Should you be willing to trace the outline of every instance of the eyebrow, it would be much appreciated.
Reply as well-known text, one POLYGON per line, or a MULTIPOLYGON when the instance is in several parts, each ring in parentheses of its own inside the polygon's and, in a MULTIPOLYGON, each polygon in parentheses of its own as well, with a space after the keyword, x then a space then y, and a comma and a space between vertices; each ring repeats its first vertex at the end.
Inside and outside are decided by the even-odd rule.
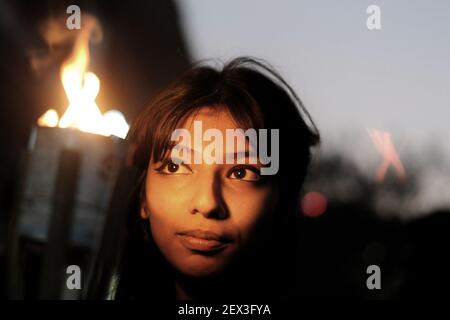
MULTIPOLYGON (((161 159, 167 159, 174 148, 177 146, 186 150, 190 153, 196 153, 200 154, 201 153, 197 150, 193 149, 186 145, 178 143, 174 141, 170 141, 167 145, 167 147, 166 151, 161 159)), ((256 163, 251 163, 250 161, 250 164, 255 165, 259 167, 266 167, 270 166, 267 164, 263 164, 260 162, 256 151, 256 158, 250 156, 250 151, 248 150, 244 150, 246 151, 236 151, 233 153, 226 153, 226 155, 229 155, 238 156, 237 159, 243 159, 241 158, 252 159, 256 159, 256 163)))
MULTIPOLYGON (((191 153, 200 153, 200 151, 193 149, 185 145, 176 143, 172 143, 168 145, 168 150, 172 151, 176 146, 180 146, 179 147, 186 150, 191 153)), ((248 150, 244 150, 246 151, 236 151, 233 153, 225 153, 225 155, 244 155, 244 157, 249 158, 250 156, 250 151, 248 150)), ((255 150, 255 154, 257 155, 257 153, 255 150)))

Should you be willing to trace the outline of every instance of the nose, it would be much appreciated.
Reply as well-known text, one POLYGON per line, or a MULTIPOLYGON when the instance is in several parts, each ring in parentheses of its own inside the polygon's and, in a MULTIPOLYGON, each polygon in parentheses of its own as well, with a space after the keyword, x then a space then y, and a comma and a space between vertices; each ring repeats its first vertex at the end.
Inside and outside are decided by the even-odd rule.
POLYGON ((211 173, 204 174, 198 177, 192 187, 193 195, 191 205, 191 214, 202 214, 205 218, 216 219, 225 219, 228 215, 226 206, 223 200, 220 181, 220 176, 216 173, 211 172, 211 173))

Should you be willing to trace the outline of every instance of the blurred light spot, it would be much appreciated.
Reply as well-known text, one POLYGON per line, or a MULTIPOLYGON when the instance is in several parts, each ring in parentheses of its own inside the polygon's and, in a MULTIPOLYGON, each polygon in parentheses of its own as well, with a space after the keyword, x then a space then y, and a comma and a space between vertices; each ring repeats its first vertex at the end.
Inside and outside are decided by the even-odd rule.
POLYGON ((375 129, 368 129, 368 132, 377 149, 379 153, 383 155, 383 161, 380 165, 376 177, 377 181, 381 182, 383 181, 387 171, 391 164, 395 168, 397 175, 400 179, 404 179, 406 177, 406 173, 401 161, 392 143, 391 136, 389 132, 382 131, 375 129))
POLYGON ((54 109, 50 109, 38 119, 38 125, 44 127, 56 127, 58 124, 59 118, 58 114, 54 109))
POLYGON ((327 199, 322 193, 316 192, 310 192, 306 194, 305 194, 301 202, 302 210, 305 216, 312 217, 318 217, 322 215, 326 210, 327 206, 327 199))
POLYGON ((126 121, 124 115, 120 112, 116 110, 110 110, 103 115, 103 128, 105 133, 109 133, 111 135, 115 135, 123 139, 125 139, 129 130, 129 126, 126 121))

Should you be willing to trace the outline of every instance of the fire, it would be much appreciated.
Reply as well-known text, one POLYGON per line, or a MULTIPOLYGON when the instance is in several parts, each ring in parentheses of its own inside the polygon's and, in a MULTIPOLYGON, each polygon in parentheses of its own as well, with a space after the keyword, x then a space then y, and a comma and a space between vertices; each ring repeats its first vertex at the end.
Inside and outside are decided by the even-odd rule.
POLYGON ((37 120, 40 126, 67 128, 69 127, 78 129, 82 131, 107 136, 114 135, 122 138, 126 137, 129 127, 123 115, 119 111, 111 110, 103 115, 95 101, 100 89, 100 79, 93 73, 88 71, 89 57, 89 42, 90 32, 85 33, 81 33, 75 41, 74 50, 74 54, 61 66, 61 80, 70 105, 60 119, 55 110, 49 110, 37 120))
POLYGON ((38 125, 40 126, 55 127, 58 125, 59 119, 57 112, 53 109, 50 109, 44 113, 38 120, 38 125))

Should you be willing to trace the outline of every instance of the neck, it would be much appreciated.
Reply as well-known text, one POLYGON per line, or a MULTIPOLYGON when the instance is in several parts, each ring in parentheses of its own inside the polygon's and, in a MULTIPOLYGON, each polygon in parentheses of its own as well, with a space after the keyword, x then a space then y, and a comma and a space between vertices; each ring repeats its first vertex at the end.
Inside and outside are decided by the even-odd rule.
MULTIPOLYGON (((203 278, 197 278, 187 277, 178 273, 175 276, 175 296, 177 300, 210 299, 217 299, 223 297, 253 296, 259 294, 263 294, 263 291, 269 283, 267 278, 268 274, 265 272, 266 264, 257 259, 258 255, 251 255, 221 274, 220 276, 203 278)), ((269 274, 269 277, 274 275, 269 274)))
POLYGON ((193 298, 193 297, 188 289, 182 284, 178 281, 176 279, 175 284, 175 294, 176 300, 192 300, 193 298))
POLYGON ((204 279, 194 278, 190 278, 180 275, 175 278, 175 295, 177 300, 186 300, 210 298, 214 298, 220 296, 226 289, 226 285, 228 281, 225 280, 226 276, 218 278, 210 278, 204 279))
POLYGON ((216 299, 244 296, 251 296, 261 290, 255 288, 265 283, 265 278, 256 270, 252 268, 253 272, 229 272, 223 273, 219 276, 215 277, 201 278, 191 278, 178 274, 175 278, 175 296, 177 300, 216 299))

